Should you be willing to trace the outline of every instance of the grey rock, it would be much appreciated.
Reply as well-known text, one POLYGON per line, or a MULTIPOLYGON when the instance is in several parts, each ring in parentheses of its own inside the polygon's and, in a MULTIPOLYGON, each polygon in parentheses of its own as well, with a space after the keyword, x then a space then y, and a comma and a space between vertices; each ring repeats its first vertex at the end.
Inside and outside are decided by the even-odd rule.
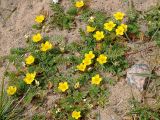
POLYGON ((146 64, 141 63, 133 65, 129 70, 128 68, 126 80, 132 87, 136 87, 137 88, 141 91, 143 91, 145 89, 147 81, 148 76, 150 73, 149 66, 146 64))

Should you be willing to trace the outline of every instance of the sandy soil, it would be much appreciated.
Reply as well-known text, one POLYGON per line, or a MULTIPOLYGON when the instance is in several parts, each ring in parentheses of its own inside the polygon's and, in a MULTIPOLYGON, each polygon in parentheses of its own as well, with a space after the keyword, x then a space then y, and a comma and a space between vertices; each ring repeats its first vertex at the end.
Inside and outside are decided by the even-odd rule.
MULTIPOLYGON (((49 6, 50 1, 52 0, 0 0, 0 56, 3 56, 9 54, 10 48, 15 47, 21 47, 25 46, 25 40, 24 36, 26 35, 30 35, 34 32, 33 31, 31 27, 34 23, 34 19, 36 15, 40 13, 42 10, 51 13, 49 6)), ((141 99, 140 91, 139 93, 136 89, 132 89, 129 85, 128 86, 124 80, 122 80, 119 82, 114 86, 110 88, 111 94, 110 98, 109 99, 109 104, 104 108, 106 109, 100 109, 101 113, 101 119, 104 120, 122 120, 124 117, 129 107, 128 101, 132 96, 133 95, 137 98, 141 99)), ((128 7, 128 3, 127 2, 123 2, 123 0, 88 0, 90 1, 89 6, 94 9, 105 11, 108 14, 118 11, 126 12, 128 7)), ((159 0, 134 0, 134 4, 137 10, 141 11, 145 11, 156 4, 159 0)), ((48 33, 49 35, 58 34, 56 35, 61 35, 61 34, 70 41, 72 41, 76 39, 79 39, 79 36, 78 29, 69 32, 65 30, 60 32, 59 30, 55 29, 48 33)), ((69 0, 61 0, 62 4, 67 8, 69 4, 69 0)), ((0 78, 1 78, 5 67, 5 63, 0 69, 0 78)), ((79 23, 78 27, 83 27, 85 26, 80 23, 79 23)), ((54 97, 50 97, 47 99, 54 99, 54 97)), ((132 62, 136 62, 136 60, 132 62)))

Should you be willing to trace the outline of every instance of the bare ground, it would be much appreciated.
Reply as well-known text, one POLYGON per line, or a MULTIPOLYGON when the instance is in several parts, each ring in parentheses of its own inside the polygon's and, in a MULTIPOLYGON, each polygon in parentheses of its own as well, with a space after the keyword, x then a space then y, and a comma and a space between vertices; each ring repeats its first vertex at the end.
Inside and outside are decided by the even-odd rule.
MULTIPOLYGON (((50 4, 51 0, 0 0, 0 56, 3 56, 9 54, 10 48, 15 47, 21 47, 25 46, 25 40, 24 36, 26 35, 30 35, 34 32, 33 31, 31 27, 34 23, 34 19, 36 15, 40 13, 43 10, 47 11, 50 16, 51 12, 51 11, 49 7, 49 2, 50 4)), ((141 98, 141 94, 138 90, 134 89, 133 89, 127 84, 126 83, 124 79, 122 79, 114 86, 110 87, 110 90, 111 94, 109 98, 109 102, 108 103, 104 109, 100 109, 101 113, 101 119, 104 120, 121 120, 125 118, 126 113, 128 110, 130 106, 127 102, 134 96, 140 100, 141 98)), ((128 3, 123 1, 124 0, 89 0, 89 5, 91 8, 104 11, 108 14, 118 11, 126 12, 128 8, 128 3)), ((79 34, 77 29, 73 31, 69 32, 65 30, 60 32, 58 29, 54 29, 47 34, 51 35, 56 34, 62 35, 61 34, 70 41, 75 41, 73 40, 79 39, 79 34)), ((134 4, 137 10, 141 11, 145 11, 156 4, 159 0, 134 0, 134 4)), ((148 58, 146 59, 146 54, 142 52, 140 52, 141 54, 132 55, 128 58, 132 64, 133 63, 134 63, 140 59, 141 60, 143 59, 148 60, 148 58)), ((70 4, 69 0, 61 0, 62 4, 67 8, 70 4)), ((50 105, 55 98, 54 96, 49 96, 47 97, 48 101, 47 104, 50 105)), ((2 78, 3 72, 6 66, 4 63, 0 69, 0 78, 2 78)), ((26 113, 30 116, 32 116, 35 110, 34 111, 34 106, 30 106, 32 111, 28 113, 26 113)), ((78 27, 83 27, 85 26, 80 23, 79 23, 78 27)), ((42 108, 41 108, 36 112, 41 111, 46 111, 42 108)), ((149 60, 150 64, 154 66, 154 63, 151 63, 152 60, 149 60)), ((155 52, 155 51, 151 51, 151 55, 157 52, 155 52)), ((145 46, 139 46, 143 48, 145 46)), ((147 56, 149 57, 150 55, 147 56)))

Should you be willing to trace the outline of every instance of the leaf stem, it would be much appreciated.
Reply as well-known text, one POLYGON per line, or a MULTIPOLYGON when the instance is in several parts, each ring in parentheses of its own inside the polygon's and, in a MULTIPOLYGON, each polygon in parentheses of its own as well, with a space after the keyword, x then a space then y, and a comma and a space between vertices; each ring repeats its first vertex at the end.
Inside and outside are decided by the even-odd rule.
POLYGON ((131 39, 129 38, 126 32, 125 31, 125 35, 130 43, 132 43, 131 39))

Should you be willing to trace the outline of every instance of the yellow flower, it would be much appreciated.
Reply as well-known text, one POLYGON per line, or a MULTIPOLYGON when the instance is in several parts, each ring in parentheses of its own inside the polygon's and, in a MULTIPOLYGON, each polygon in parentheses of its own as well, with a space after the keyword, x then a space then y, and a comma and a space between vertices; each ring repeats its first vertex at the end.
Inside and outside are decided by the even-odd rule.
POLYGON ((116 35, 123 35, 125 30, 122 26, 118 26, 118 28, 116 30, 116 35))
POLYGON ((74 86, 75 89, 79 88, 80 86, 79 82, 77 82, 74 86))
POLYGON ((25 78, 24 79, 24 80, 26 84, 30 84, 34 81, 36 74, 36 72, 32 73, 27 73, 25 78))
POLYGON ((79 8, 80 8, 84 6, 84 2, 81 0, 82 1, 77 1, 75 4, 76 7, 79 8))
POLYGON ((38 23, 42 23, 44 21, 45 17, 44 15, 38 15, 40 16, 36 16, 35 21, 38 23))
POLYGON ((107 56, 106 56, 103 54, 101 54, 97 59, 97 61, 101 64, 103 64, 107 62, 107 56))
POLYGON ((77 69, 81 71, 85 71, 86 67, 86 65, 82 63, 78 65, 77 64, 77 69))
POLYGON ((7 94, 10 95, 14 95, 15 94, 17 90, 16 86, 9 86, 7 90, 7 94))
POLYGON ((60 82, 58 88, 60 90, 63 92, 65 92, 69 87, 68 88, 68 83, 66 82, 60 82))
POLYGON ((38 33, 32 36, 33 43, 34 42, 38 42, 42 40, 42 37, 40 33, 38 33))
POLYGON ((103 31, 96 31, 96 34, 93 35, 94 39, 95 37, 97 41, 99 41, 103 39, 104 38, 104 34, 103 31))
POLYGON ((93 78, 92 76, 92 80, 91 83, 94 84, 99 85, 102 80, 102 78, 98 75, 100 74, 96 74, 93 78))
POLYGON ((119 26, 122 26, 124 29, 126 33, 128 26, 126 24, 122 24, 119 26))
POLYGON ((107 31, 112 31, 112 29, 117 25, 115 24, 111 21, 108 22, 104 24, 104 29, 109 30, 107 31))
POLYGON ((83 64, 86 65, 86 66, 91 64, 92 63, 91 59, 84 58, 86 59, 83 60, 83 64))
POLYGON ((114 14, 115 19, 118 20, 122 20, 125 15, 125 14, 121 12, 118 12, 114 14))
POLYGON ((85 54, 85 58, 88 59, 92 59, 96 56, 93 54, 93 51, 89 51, 89 53, 87 54, 85 54))
POLYGON ((40 50, 44 52, 50 49, 52 49, 53 46, 52 45, 49 41, 45 41, 47 42, 41 44, 41 49, 40 50))
POLYGON ((35 58, 31 55, 29 56, 25 59, 26 64, 30 65, 30 64, 34 63, 35 58))
POLYGON ((72 117, 75 119, 79 119, 81 116, 81 112, 79 111, 73 111, 72 113, 72 117))
POLYGON ((87 32, 89 33, 90 32, 94 32, 96 28, 89 26, 87 26, 87 32))

